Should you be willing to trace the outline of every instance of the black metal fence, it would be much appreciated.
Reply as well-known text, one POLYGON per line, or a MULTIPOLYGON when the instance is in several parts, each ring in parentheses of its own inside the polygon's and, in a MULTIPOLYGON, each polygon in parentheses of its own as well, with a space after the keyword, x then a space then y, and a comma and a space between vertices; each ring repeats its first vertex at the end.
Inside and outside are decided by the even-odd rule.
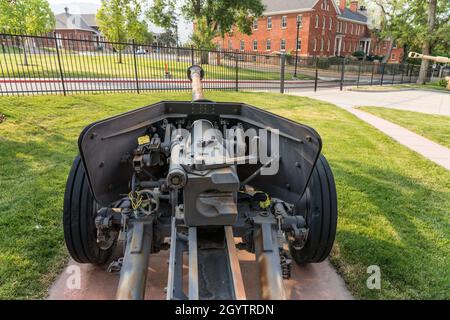
POLYGON ((185 73, 189 65, 200 64, 205 70, 204 88, 208 90, 255 90, 266 91, 271 90, 280 92, 306 90, 317 90, 323 88, 352 86, 398 84, 415 82, 418 76, 419 66, 406 64, 384 64, 339 58, 306 58, 280 54, 266 54, 255 52, 220 50, 202 50, 191 47, 168 47, 138 44, 133 41, 123 43, 102 41, 83 38, 62 38, 55 34, 51 36, 35 36, 0 34, 0 95, 68 94, 92 92, 133 92, 190 90, 190 84, 185 73))

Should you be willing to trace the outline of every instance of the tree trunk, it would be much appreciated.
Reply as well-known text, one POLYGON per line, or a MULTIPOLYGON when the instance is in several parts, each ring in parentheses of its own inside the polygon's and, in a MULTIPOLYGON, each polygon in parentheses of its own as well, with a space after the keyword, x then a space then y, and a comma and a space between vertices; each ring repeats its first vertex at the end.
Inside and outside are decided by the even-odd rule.
POLYGON ((118 63, 121 64, 123 63, 122 54, 122 50, 119 50, 119 58, 118 63))
POLYGON ((405 44, 403 47, 403 52, 404 52, 402 60, 402 63, 406 63, 407 61, 408 56, 409 52, 409 46, 405 44))
MULTIPOLYGON (((426 55, 430 55, 431 51, 430 42, 429 36, 433 34, 435 27, 436 14, 436 10, 437 0, 429 0, 428 21, 427 35, 424 39, 422 50, 422 54, 426 55)), ((429 60, 422 59, 419 75, 417 82, 417 84, 424 84, 426 81, 427 72, 429 68, 429 60)))
POLYGON ((392 53, 393 46, 394 44, 394 40, 392 39, 391 38, 388 50, 386 55, 383 57, 382 62, 383 63, 388 63, 389 60, 392 53))
POLYGON ((28 66, 28 58, 26 45, 27 41, 25 38, 23 41, 23 64, 24 66, 28 66))
POLYGON ((209 64, 209 52, 207 51, 203 51, 202 49, 201 54, 201 63, 202 65, 206 65, 209 64))

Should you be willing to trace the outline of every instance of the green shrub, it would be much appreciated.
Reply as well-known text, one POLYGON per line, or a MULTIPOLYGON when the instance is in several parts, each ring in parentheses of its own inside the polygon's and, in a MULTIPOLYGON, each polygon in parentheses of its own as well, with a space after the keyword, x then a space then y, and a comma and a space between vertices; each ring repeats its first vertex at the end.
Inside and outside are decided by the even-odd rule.
POLYGON ((355 51, 352 55, 360 60, 362 60, 366 55, 367 54, 363 51, 355 51))
POLYGON ((441 87, 445 87, 443 88, 447 87, 447 83, 448 83, 446 79, 441 79, 436 83, 441 87))

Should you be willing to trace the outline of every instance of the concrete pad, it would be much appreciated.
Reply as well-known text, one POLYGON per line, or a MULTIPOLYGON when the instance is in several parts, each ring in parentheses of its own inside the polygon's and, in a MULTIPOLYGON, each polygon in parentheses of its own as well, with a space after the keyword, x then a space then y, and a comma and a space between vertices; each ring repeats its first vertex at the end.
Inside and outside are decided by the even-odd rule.
MULTIPOLYGON (((82 265, 71 260, 65 269, 49 291, 48 300, 114 300, 119 278, 118 274, 107 273, 104 268, 97 267, 90 265, 82 265), (77 289, 70 289, 74 282, 70 281, 75 269, 80 271, 81 286, 77 289)), ((353 299, 344 282, 328 261, 318 264, 313 264, 301 267, 293 265, 292 278, 285 281, 285 285, 288 299, 295 300, 310 300, 314 299, 321 300, 339 299, 346 300, 353 299)), ((167 264, 169 257, 169 251, 164 251, 150 256, 150 264, 147 279, 146 299, 161 300, 166 298, 165 288, 167 281, 167 264)), ((238 251, 245 287, 247 299, 258 299, 258 281, 256 269, 257 268, 254 255, 243 251, 238 251)))

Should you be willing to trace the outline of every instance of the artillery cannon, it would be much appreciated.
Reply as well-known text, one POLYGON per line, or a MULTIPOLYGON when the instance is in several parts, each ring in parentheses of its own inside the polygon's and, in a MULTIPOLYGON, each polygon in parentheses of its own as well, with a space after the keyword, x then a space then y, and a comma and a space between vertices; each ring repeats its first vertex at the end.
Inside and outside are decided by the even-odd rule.
POLYGON ((408 56, 410 58, 417 59, 421 59, 433 61, 438 63, 442 63, 447 64, 445 63, 450 63, 450 58, 439 56, 435 56, 425 55, 414 52, 410 52, 408 56))
POLYGON ((214 102, 204 99, 201 81, 205 72, 198 66, 193 66, 187 71, 193 87, 193 101, 164 101, 91 124, 82 131, 78 143, 80 155, 75 160, 67 181, 64 203, 64 234, 69 253, 76 262, 103 265, 111 262, 115 249, 123 247, 123 258, 112 262, 110 267, 121 271, 116 299, 143 299, 150 254, 170 249, 167 286, 167 299, 247 299, 236 250, 246 250, 255 254, 259 272, 260 299, 286 299, 282 278, 289 277, 292 259, 299 264, 320 262, 327 258, 334 242, 337 220, 337 200, 334 179, 330 167, 321 152, 322 140, 314 129, 246 104, 214 102), (187 253, 188 275, 183 272, 183 256, 187 253), (183 286, 187 277, 188 287, 183 286))
MULTIPOLYGON (((446 64, 450 64, 450 58, 439 56, 435 56, 425 55, 414 52, 410 52, 408 56, 409 58, 418 59, 429 60, 438 63, 446 64)), ((450 77, 446 77, 447 85, 447 90, 450 90, 450 77)), ((443 69, 441 69, 441 73, 442 72, 443 69)), ((441 76, 443 74, 439 75, 441 76)))

